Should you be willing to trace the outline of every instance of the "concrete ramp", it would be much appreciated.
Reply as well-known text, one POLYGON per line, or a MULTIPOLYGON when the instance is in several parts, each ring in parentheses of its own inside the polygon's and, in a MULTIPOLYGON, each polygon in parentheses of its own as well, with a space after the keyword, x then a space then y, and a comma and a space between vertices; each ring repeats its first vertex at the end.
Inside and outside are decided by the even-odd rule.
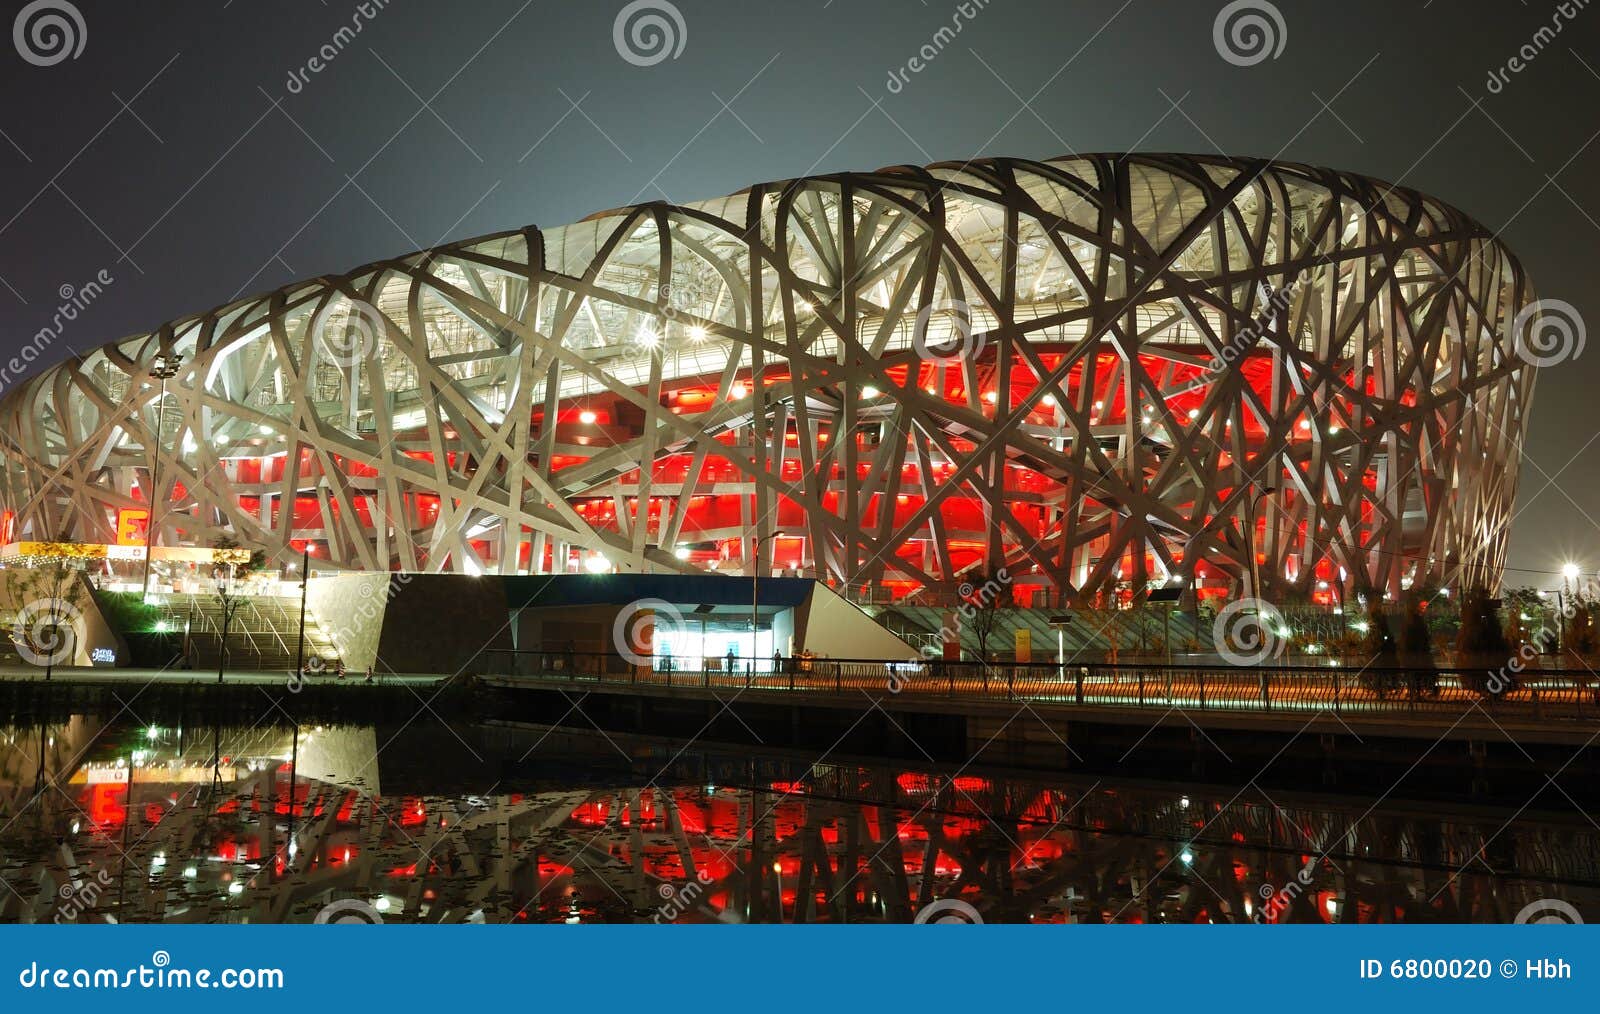
POLYGON ((795 637, 796 650, 806 650, 820 656, 849 659, 908 659, 917 656, 917 650, 820 582, 813 581, 803 609, 797 611, 795 637))

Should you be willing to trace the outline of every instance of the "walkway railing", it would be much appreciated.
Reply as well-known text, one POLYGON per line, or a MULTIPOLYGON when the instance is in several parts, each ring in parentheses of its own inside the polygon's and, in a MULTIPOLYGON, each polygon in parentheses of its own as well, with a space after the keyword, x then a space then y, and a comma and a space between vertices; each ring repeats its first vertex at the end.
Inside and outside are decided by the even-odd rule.
POLYGON ((1334 666, 1251 667, 1135 664, 985 663, 931 659, 914 661, 726 658, 700 660, 690 669, 680 660, 660 656, 644 666, 614 654, 490 649, 481 653, 467 669, 480 675, 558 684, 595 684, 789 692, 893 694, 903 697, 1010 700, 1052 705, 1089 705, 1263 712, 1328 710, 1338 713, 1460 713, 1477 702, 1491 714, 1514 713, 1527 718, 1600 719, 1600 677, 1587 670, 1527 670, 1515 676, 1515 682, 1498 694, 1488 692, 1500 670, 1445 668, 1430 670, 1334 666))

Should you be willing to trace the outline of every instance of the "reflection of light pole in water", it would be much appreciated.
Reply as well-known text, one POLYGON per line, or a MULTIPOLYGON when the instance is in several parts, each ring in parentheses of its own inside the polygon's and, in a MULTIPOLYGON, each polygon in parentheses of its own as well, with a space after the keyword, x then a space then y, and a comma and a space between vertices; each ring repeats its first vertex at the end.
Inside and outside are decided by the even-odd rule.
POLYGON ((165 401, 167 380, 178 374, 183 356, 176 352, 158 352, 153 358, 148 375, 160 381, 160 390, 157 412, 157 421, 152 450, 154 456, 152 466, 151 489, 147 497, 147 513, 145 537, 143 579, 141 601, 148 599, 153 536, 157 521, 155 501, 160 489, 160 457, 164 426, 165 401))

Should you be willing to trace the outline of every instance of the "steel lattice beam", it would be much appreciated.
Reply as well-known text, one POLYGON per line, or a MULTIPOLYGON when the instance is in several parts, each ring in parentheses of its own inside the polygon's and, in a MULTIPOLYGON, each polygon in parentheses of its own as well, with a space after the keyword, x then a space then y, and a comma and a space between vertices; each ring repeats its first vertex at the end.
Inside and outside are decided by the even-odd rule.
POLYGON ((530 227, 379 262, 186 317, 42 373, 0 402, 0 428, 11 434, 1 492, 14 537, 111 540, 118 509, 140 506, 159 455, 158 544, 206 543, 225 533, 288 559, 306 541, 334 567, 561 572, 596 552, 621 569, 746 571, 757 539, 782 533, 764 560, 853 586, 942 588, 1003 565, 1022 587, 1082 595, 1181 575, 1218 594, 1248 578, 1253 556, 1271 593, 1399 589, 1412 582, 1499 584, 1534 371, 1515 354, 1509 324, 1533 296, 1519 262, 1472 219, 1430 198, 1347 173, 1258 160, 1139 155, 901 167, 761 185, 719 201, 631 206, 550 231, 530 227), (161 349, 184 353, 160 433, 149 364, 161 349))

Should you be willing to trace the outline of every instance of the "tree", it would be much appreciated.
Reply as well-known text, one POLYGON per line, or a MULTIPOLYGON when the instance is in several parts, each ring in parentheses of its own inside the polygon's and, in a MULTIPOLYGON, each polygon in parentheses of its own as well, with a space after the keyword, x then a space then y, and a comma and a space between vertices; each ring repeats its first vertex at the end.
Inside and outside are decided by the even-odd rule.
POLYGON ((1569 599, 1563 603, 1566 613, 1564 620, 1563 653, 1577 656, 1581 659, 1595 654, 1600 648, 1600 633, 1597 629, 1597 615, 1600 611, 1600 603, 1590 598, 1581 589, 1572 593, 1569 599))
POLYGON ((1491 597, 1482 585, 1474 585, 1463 589, 1461 595, 1461 623, 1456 645, 1463 686, 1485 696, 1500 696, 1515 689, 1516 675, 1510 668, 1512 652, 1498 614, 1499 601, 1491 597))
POLYGON ((968 590, 963 596, 962 614, 978 643, 979 660, 985 663, 990 661, 988 646, 998 624, 1002 597, 1008 593, 1009 577, 1002 566, 992 575, 986 573, 970 576, 963 584, 968 590))
POLYGON ((237 542, 226 536, 216 541, 214 563, 213 580, 216 593, 220 602, 221 622, 219 653, 218 684, 223 683, 228 653, 228 634, 232 619, 246 599, 237 582, 240 578, 253 570, 258 570, 265 565, 265 554, 258 550, 253 552, 239 547, 237 542))
POLYGON ((8 567, 5 572, 8 598, 15 611, 11 636, 23 660, 44 668, 46 682, 52 679, 54 666, 75 658, 83 633, 82 606, 85 596, 82 578, 82 560, 75 542, 47 543, 51 555, 36 557, 19 566, 8 567))

